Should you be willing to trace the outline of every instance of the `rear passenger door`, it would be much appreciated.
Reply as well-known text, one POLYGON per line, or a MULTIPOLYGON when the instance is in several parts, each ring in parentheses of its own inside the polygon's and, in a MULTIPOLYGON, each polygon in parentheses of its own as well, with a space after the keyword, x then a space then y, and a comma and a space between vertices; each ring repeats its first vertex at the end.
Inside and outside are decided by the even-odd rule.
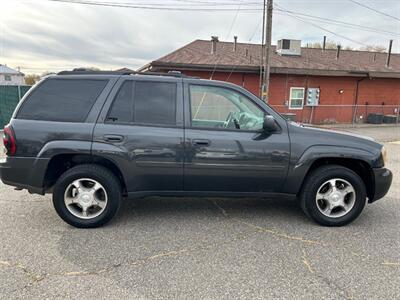
POLYGON ((94 130, 92 153, 106 158, 117 164, 124 176, 128 192, 147 191, 174 191, 183 189, 183 103, 182 80, 177 78, 142 76, 122 76, 105 104, 94 130))

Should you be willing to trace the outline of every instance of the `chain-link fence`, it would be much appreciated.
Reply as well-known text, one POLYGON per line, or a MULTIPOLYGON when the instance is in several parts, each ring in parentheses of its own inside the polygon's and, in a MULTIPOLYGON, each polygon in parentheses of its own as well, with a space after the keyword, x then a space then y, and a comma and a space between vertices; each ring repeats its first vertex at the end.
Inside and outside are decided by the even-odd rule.
MULTIPOLYGON (((285 105, 270 105, 276 110, 289 119, 298 122, 318 125, 327 124, 337 124, 341 123, 350 124, 387 124, 400 125, 400 103, 395 105, 392 104, 388 105, 384 104, 380 105, 331 105, 305 106, 300 109, 291 109, 285 105)), ((13 112, 19 101, 32 86, 0 86, 0 131, 9 121, 13 112)))
POLYGON ((0 85, 0 130, 8 123, 13 113, 13 112, 19 101, 23 96, 32 86, 22 86, 0 85))
POLYGON ((395 105, 331 105, 305 106, 301 109, 290 109, 284 105, 270 105, 276 110, 286 117, 288 119, 298 122, 320 125, 325 124, 336 124, 340 123, 355 124, 389 124, 398 125, 400 122, 399 111, 400 113, 400 104, 395 105))

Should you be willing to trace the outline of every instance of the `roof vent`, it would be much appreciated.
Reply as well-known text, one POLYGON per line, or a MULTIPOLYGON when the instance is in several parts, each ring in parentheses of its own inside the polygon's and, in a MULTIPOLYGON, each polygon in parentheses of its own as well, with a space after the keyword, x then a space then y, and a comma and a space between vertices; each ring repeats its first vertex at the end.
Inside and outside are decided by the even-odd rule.
POLYGON ((301 56, 301 40, 281 39, 282 40, 278 40, 278 43, 276 52, 280 55, 297 56, 301 56))
POLYGON ((338 60, 340 55, 341 47, 341 45, 337 45, 336 58, 336 60, 338 60))
POLYGON ((217 47, 217 43, 219 40, 218 36, 212 36, 211 38, 212 46, 211 53, 214 54, 216 53, 217 47))
POLYGON ((390 61, 392 49, 393 40, 390 40, 389 44, 388 55, 387 53, 386 67, 389 67, 390 65, 390 61))

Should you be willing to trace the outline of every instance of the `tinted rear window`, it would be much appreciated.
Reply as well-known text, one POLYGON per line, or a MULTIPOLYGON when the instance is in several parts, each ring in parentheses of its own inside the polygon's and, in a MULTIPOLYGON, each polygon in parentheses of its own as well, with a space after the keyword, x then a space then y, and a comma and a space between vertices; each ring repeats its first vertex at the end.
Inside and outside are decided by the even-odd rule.
POLYGON ((136 83, 134 97, 134 123, 155 124, 176 125, 176 83, 146 82, 137 81, 136 83))
POLYGON ((119 90, 112 105, 107 118, 107 122, 122 123, 133 123, 155 125, 176 125, 176 106, 177 88, 176 83, 137 81, 134 83, 131 81, 126 81, 119 90))
POLYGON ((17 114, 17 118, 23 119, 51 121, 72 122, 84 122, 94 103, 106 85, 108 80, 72 79, 48 79, 32 92, 22 105, 17 114))
POLYGON ((111 109, 108 115, 107 122, 128 123, 132 122, 133 114, 133 101, 132 95, 133 85, 133 81, 126 81, 122 86, 118 92, 116 96, 111 109))

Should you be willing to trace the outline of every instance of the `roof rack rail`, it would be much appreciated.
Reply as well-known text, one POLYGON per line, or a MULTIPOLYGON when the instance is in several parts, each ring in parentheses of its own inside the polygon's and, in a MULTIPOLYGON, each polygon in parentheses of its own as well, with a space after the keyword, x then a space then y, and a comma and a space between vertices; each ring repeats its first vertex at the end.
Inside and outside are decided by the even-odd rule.
POLYGON ((61 71, 56 74, 58 75, 127 75, 131 74, 129 72, 117 71, 99 71, 87 69, 80 68, 78 69, 74 69, 71 71, 61 71))
POLYGON ((124 71, 97 71, 89 69, 79 68, 78 69, 74 69, 71 71, 62 71, 56 74, 59 75, 140 75, 161 76, 165 76, 181 78, 195 78, 181 73, 180 71, 169 71, 168 73, 156 72, 150 72, 152 71, 146 72, 124 71))
POLYGON ((58 75, 129 75, 123 72, 105 71, 61 71, 56 74, 58 75))
POLYGON ((165 76, 181 78, 195 78, 184 74, 179 71, 169 71, 166 73, 160 72, 156 72, 148 71, 146 72, 132 72, 129 74, 136 75, 142 75, 161 76, 165 76))

